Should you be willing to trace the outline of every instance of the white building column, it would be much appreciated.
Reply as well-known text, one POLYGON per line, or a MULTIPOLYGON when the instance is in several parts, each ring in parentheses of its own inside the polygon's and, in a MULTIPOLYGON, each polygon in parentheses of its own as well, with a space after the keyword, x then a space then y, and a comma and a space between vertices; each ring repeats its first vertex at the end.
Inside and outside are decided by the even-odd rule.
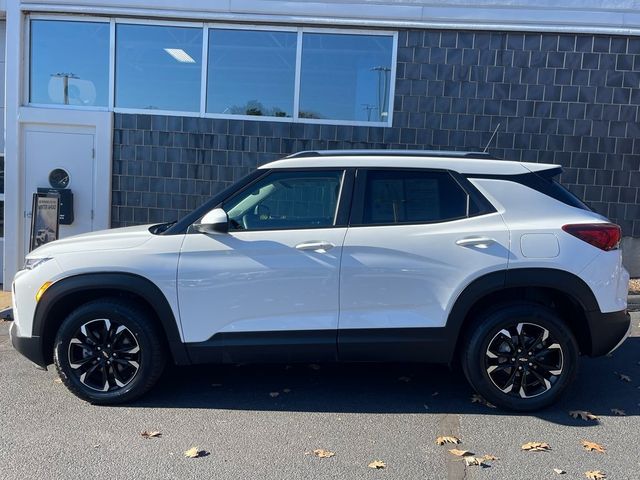
POLYGON ((4 268, 3 277, 3 289, 8 290, 15 274, 20 267, 21 261, 19 248, 24 219, 22 213, 20 197, 22 181, 22 167, 20 163, 18 114, 22 89, 21 79, 22 77, 23 19, 18 0, 10 0, 6 6, 6 37, 5 116, 5 212, 4 268))

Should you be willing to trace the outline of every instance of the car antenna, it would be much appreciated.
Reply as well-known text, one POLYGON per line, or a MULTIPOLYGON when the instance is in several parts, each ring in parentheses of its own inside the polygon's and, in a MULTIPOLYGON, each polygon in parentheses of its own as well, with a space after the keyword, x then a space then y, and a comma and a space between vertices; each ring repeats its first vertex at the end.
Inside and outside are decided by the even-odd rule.
POLYGON ((489 147, 497 133, 497 132, 501 125, 501 123, 498 123, 491 137, 488 142, 483 151, 483 153, 486 153, 489 147))

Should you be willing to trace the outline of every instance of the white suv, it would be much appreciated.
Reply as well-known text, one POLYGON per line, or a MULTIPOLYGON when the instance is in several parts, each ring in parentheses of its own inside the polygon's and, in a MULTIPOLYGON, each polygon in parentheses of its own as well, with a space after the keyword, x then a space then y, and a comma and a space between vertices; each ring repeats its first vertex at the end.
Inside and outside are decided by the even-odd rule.
POLYGON ((590 209, 552 179, 562 170, 556 165, 499 161, 481 153, 372 151, 302 152, 263 166, 178 222, 97 232, 53 242, 31 252, 13 284, 15 320, 10 330, 14 347, 41 367, 54 362, 65 385, 77 396, 97 404, 127 402, 143 394, 157 381, 167 360, 180 365, 199 363, 274 362, 394 361, 460 363, 472 387, 493 404, 516 410, 534 410, 554 402, 575 376, 579 355, 602 356, 618 346, 630 332, 630 320, 626 310, 628 274, 621 263, 620 228, 590 209))

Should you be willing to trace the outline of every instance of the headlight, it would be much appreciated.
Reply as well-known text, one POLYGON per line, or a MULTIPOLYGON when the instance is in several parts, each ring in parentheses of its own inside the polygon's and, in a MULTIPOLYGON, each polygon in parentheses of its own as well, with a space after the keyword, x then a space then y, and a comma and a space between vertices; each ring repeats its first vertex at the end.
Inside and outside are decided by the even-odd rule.
POLYGON ((52 259, 51 257, 44 257, 42 258, 28 258, 25 260, 24 269, 27 270, 31 270, 44 263, 52 259))

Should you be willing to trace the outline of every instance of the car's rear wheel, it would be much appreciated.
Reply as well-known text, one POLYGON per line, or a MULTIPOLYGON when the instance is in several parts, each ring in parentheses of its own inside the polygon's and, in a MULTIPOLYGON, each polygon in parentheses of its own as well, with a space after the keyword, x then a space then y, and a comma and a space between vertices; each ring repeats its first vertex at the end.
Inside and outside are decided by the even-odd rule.
POLYGON ((137 305, 128 303, 118 299, 100 299, 86 304, 73 311, 63 322, 57 334, 54 346, 54 363, 63 382, 72 393, 83 399, 96 404, 114 404, 132 401, 147 392, 159 378, 164 368, 165 358, 162 339, 148 313, 137 305))
POLYGON ((571 331, 555 311, 541 305, 529 303, 520 303, 501 306, 487 312, 477 319, 467 337, 462 352, 462 365, 466 376, 473 388, 489 402, 508 409, 520 411, 529 411, 543 408, 555 402, 574 378, 576 374, 579 353, 575 339, 571 331))

